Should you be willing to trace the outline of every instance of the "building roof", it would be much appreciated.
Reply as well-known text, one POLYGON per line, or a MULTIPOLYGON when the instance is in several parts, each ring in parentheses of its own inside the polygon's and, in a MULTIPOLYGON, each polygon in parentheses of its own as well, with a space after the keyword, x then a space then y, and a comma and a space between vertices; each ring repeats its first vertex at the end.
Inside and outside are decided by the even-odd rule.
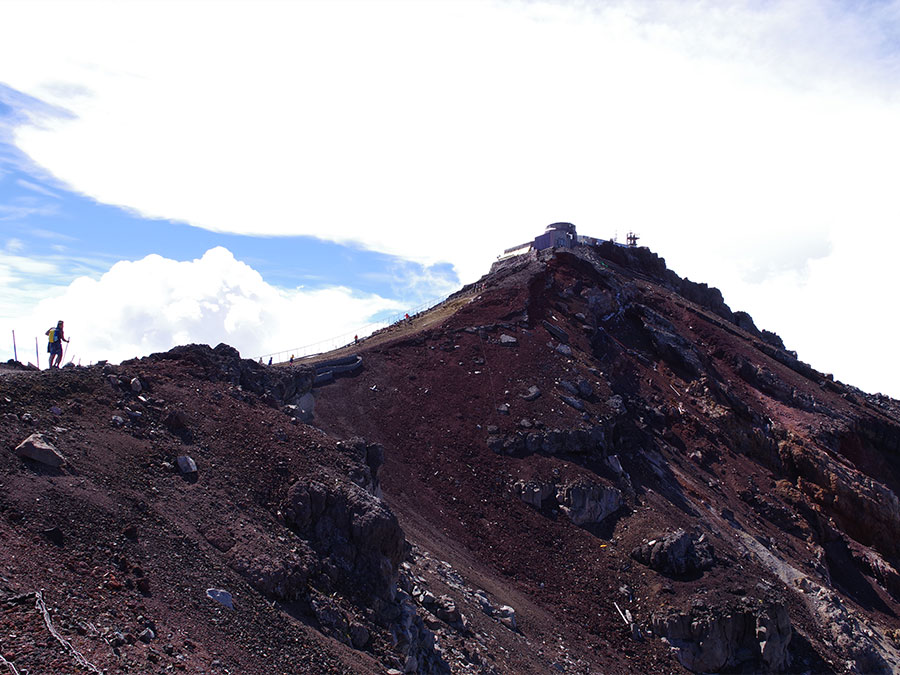
POLYGON ((545 229, 545 231, 552 231, 559 230, 567 232, 571 234, 576 234, 576 229, 574 224, 566 222, 558 222, 548 225, 545 229))

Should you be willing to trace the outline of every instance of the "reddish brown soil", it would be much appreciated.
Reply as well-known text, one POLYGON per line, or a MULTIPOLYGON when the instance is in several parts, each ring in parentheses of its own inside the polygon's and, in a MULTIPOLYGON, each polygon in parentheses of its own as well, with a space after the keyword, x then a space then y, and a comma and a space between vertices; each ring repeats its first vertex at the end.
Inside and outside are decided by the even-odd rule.
MULTIPOLYGON (((586 299, 562 293, 580 280, 590 284, 592 273, 577 259, 561 255, 542 269, 527 268, 507 279, 486 281, 483 292, 439 326, 429 326, 411 336, 361 349, 366 370, 320 390, 315 423, 331 435, 361 434, 386 445, 388 458, 383 476, 386 499, 400 518, 408 538, 465 571, 471 583, 487 589, 521 611, 521 627, 533 654, 507 672, 547 672, 557 655, 551 645, 602 672, 671 672, 679 667, 659 642, 635 643, 612 603, 627 606, 640 622, 664 607, 684 609, 699 597, 711 607, 748 594, 761 579, 782 586, 772 573, 732 544, 731 525, 721 513, 733 512, 735 522, 780 551, 802 571, 814 573, 812 550, 816 537, 803 522, 791 535, 746 500, 748 489, 762 492, 759 503, 773 502, 776 518, 783 507, 774 489, 782 475, 758 460, 729 448, 727 426, 735 424, 734 416, 704 393, 706 382, 679 377, 631 324, 609 330, 620 349, 600 357, 574 314, 588 312, 586 299), (636 501, 603 527, 577 528, 558 513, 543 513, 519 501, 511 488, 519 479, 611 476, 600 459, 540 455, 510 456, 491 452, 486 445, 489 424, 513 434, 522 418, 563 430, 586 425, 580 413, 560 401, 559 379, 589 378, 596 392, 587 405, 592 423, 610 416, 606 401, 616 389, 651 408, 684 410, 664 423, 639 417, 648 411, 633 411, 636 442, 658 438, 667 470, 662 480, 639 462, 628 468, 637 487, 636 501), (670 580, 635 563, 628 554, 642 541, 679 527, 693 527, 713 535, 720 564, 697 580, 670 580), (571 335, 572 357, 560 357, 547 343, 559 344, 541 324, 542 318, 562 327, 571 335), (520 396, 532 384, 544 392, 536 401, 526 403, 520 396), (519 339, 513 348, 499 343, 504 332, 519 339), (624 585, 636 590, 631 603, 618 590, 624 585), (508 416, 496 411, 503 402, 511 406, 508 416), (528 324, 517 323, 527 305, 528 324), (490 331, 471 331, 478 326, 497 326, 490 331)), ((854 404, 759 352, 760 340, 725 321, 654 282, 607 262, 608 268, 634 280, 641 301, 664 315, 708 357, 709 380, 789 432, 814 442, 821 435, 851 433, 847 427, 882 413, 854 404), (824 409, 812 414, 782 403, 749 386, 733 370, 737 358, 763 363, 791 388, 810 393, 824 409)), ((852 576, 859 610, 896 629, 898 602, 876 582, 855 571, 852 576)), ((827 669, 828 649, 812 655, 804 644, 821 640, 807 611, 795 601, 792 608, 798 664, 827 669)), ((870 447, 855 459, 883 479, 889 464, 892 483, 896 484, 896 465, 870 447)))
MULTIPOLYGON (((342 458, 318 431, 291 423, 283 413, 245 398, 229 384, 208 381, 181 362, 167 362, 106 369, 142 378, 146 402, 108 383, 101 368, 3 374, 0 404, 4 411, 0 471, 0 598, 42 590, 55 626, 93 664, 110 672, 164 672, 171 670, 204 673, 379 672, 373 659, 327 638, 262 597, 226 564, 225 553, 235 556, 242 547, 267 549, 287 534, 271 508, 292 476, 341 470, 342 458), (10 450, 36 429, 45 431, 68 462, 60 471, 18 458, 10 450), (183 409, 193 436, 188 443, 161 427, 161 411, 183 409), (184 481, 172 467, 178 454, 192 455, 200 468, 197 482, 184 481), (208 587, 230 590, 237 611, 230 611, 205 596, 208 587), (141 421, 118 427, 111 423, 114 414, 128 419, 124 407, 143 413, 141 421), (147 644, 135 639, 149 624, 157 637, 147 644), (54 544, 43 532, 54 527, 62 532, 62 545, 54 544), (115 631, 124 635, 129 642, 113 648, 115 631), (143 594, 137 585, 146 578, 149 590, 143 594), (31 422, 18 420, 25 412, 33 417, 31 422)), ((0 611, 1 655, 29 673, 82 672, 43 625, 31 599, 0 611)))
MULTIPOLYGON (((384 446, 383 493, 412 546, 401 575, 436 595, 449 595, 466 618, 468 631, 456 630, 419 607, 452 672, 514 673, 683 672, 667 644, 649 633, 651 615, 702 607, 723 609, 745 597, 778 597, 788 604, 794 630, 792 671, 839 672, 846 657, 805 602, 746 544, 745 535, 794 570, 830 587, 854 613, 884 632, 900 629, 898 587, 861 561, 872 554, 896 568, 897 546, 885 534, 890 514, 853 512, 851 495, 840 491, 838 469, 851 468, 897 493, 898 405, 773 359, 774 349, 705 306, 688 301, 651 270, 564 254, 503 266, 445 305, 360 344, 364 368, 317 389, 312 425, 298 424, 263 398, 209 372, 190 359, 169 358, 39 373, 5 368, 0 378, 0 654, 22 673, 88 672, 47 628, 29 593, 41 590, 52 624, 90 663, 107 672, 275 673, 386 672, 397 652, 387 628, 369 620, 372 641, 360 651, 322 634, 304 602, 284 603, 265 596, 235 570, 238 559, 289 556, 297 541, 280 514, 287 490, 297 480, 342 481, 355 467, 334 441, 359 436, 384 446), (575 526, 556 508, 535 509, 515 495, 520 480, 622 484, 606 460, 617 454, 633 486, 622 509, 598 525, 575 526), (667 577, 631 559, 635 546, 681 527, 704 535, 715 545, 716 565, 694 578, 667 577), (700 354, 701 373, 657 347, 632 308, 597 328, 586 291, 611 282, 627 284, 633 307, 655 310, 700 354), (601 453, 492 451, 488 441, 522 432, 605 428, 607 445, 601 453), (62 469, 51 469, 14 455, 13 449, 32 432, 43 432, 67 459, 62 469), (482 613, 470 593, 476 588, 516 610, 516 632, 482 613), (593 385, 582 412, 563 402, 560 381, 581 379, 593 385), (178 455, 191 455, 200 468, 196 481, 184 480, 173 466, 178 455), (563 356, 543 320, 567 331, 572 354, 563 356), (777 387, 740 374, 743 361, 770 372, 777 387), (231 612, 205 595, 210 587, 231 591, 236 609, 231 612), (163 422, 172 410, 184 411, 187 429, 174 431, 163 422), (636 641, 618 610, 630 611, 645 637, 636 641), (520 397, 534 384, 543 392, 534 402, 520 397), (146 643, 137 638, 148 625, 156 635, 146 643), (134 376, 144 385, 139 395, 127 385, 134 376)), ((349 597, 337 601, 364 624, 368 614, 349 597)))

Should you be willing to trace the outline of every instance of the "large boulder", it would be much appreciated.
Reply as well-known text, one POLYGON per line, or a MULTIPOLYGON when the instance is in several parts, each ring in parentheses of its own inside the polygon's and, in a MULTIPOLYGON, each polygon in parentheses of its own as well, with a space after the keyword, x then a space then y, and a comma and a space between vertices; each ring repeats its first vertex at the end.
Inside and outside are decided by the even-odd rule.
POLYGON ((631 556, 636 560, 667 576, 681 577, 697 575, 714 565, 714 555, 712 547, 705 539, 703 535, 696 539, 682 528, 675 532, 643 543, 632 551, 631 556))
POLYGON ((599 523, 618 510, 623 504, 622 492, 613 486, 589 483, 578 483, 562 486, 557 491, 557 500, 560 504, 560 508, 568 517, 573 524, 580 525, 599 523))
POLYGON ((310 572, 315 567, 307 550, 302 546, 300 553, 293 553, 276 557, 263 553, 253 556, 236 556, 231 566, 256 589, 268 597, 280 600, 295 600, 304 596, 308 591, 307 583, 310 572))
POLYGON ((325 561, 325 567, 332 583, 365 600, 378 600, 389 602, 393 600, 399 565, 405 548, 405 537, 395 516, 382 501, 366 490, 350 482, 325 484, 312 481, 299 481, 289 489, 283 508, 286 521, 325 561))
POLYGON ((514 486, 515 492, 522 501, 540 510, 544 501, 554 496, 556 488, 555 483, 532 480, 530 481, 518 481, 514 486))
POLYGON ((792 634, 790 618, 785 604, 776 601, 747 598, 740 606, 708 608, 696 602, 689 612, 678 612, 652 616, 652 626, 654 634, 665 639, 671 646, 679 662, 686 668, 694 672, 720 672, 724 670, 743 672, 783 672, 790 662, 788 648, 792 634))
POLYGON ((368 443, 364 438, 354 437, 344 441, 339 441, 336 448, 353 457, 357 460, 357 466, 350 470, 349 477, 352 482, 379 498, 383 497, 378 476, 378 472, 384 461, 384 448, 378 443, 368 443))

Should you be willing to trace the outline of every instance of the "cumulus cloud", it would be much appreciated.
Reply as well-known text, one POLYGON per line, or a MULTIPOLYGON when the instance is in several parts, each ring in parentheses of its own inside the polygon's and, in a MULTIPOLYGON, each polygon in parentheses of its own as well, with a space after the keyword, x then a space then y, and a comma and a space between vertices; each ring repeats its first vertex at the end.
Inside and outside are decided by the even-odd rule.
MULTIPOLYGON (((328 342, 333 338, 346 341, 369 325, 374 315, 388 311, 399 312, 402 308, 393 301, 374 295, 360 295, 347 288, 333 287, 309 291, 279 289, 265 282, 256 270, 234 258, 230 251, 218 246, 193 261, 176 261, 153 254, 137 261, 119 261, 99 278, 81 277, 65 287, 57 287, 27 313, 20 313, 13 319, 0 320, 7 336, 14 329, 18 338, 20 360, 33 360, 33 336, 40 336, 59 319, 64 319, 71 342, 67 356, 85 364, 102 359, 117 361, 169 349, 176 345, 191 342, 234 345, 246 358, 283 350, 300 352, 299 348, 322 343, 323 349, 339 345, 328 342)), ((12 357, 12 345, 0 351, 4 359, 12 357)))

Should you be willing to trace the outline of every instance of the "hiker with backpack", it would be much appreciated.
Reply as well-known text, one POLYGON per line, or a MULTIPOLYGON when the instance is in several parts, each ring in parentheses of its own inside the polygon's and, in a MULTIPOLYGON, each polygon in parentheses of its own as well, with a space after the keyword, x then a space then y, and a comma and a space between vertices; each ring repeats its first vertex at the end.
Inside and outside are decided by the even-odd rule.
POLYGON ((62 341, 69 342, 64 335, 64 323, 61 319, 55 327, 48 329, 45 334, 48 336, 48 351, 50 355, 50 368, 59 368, 63 357, 62 341))

